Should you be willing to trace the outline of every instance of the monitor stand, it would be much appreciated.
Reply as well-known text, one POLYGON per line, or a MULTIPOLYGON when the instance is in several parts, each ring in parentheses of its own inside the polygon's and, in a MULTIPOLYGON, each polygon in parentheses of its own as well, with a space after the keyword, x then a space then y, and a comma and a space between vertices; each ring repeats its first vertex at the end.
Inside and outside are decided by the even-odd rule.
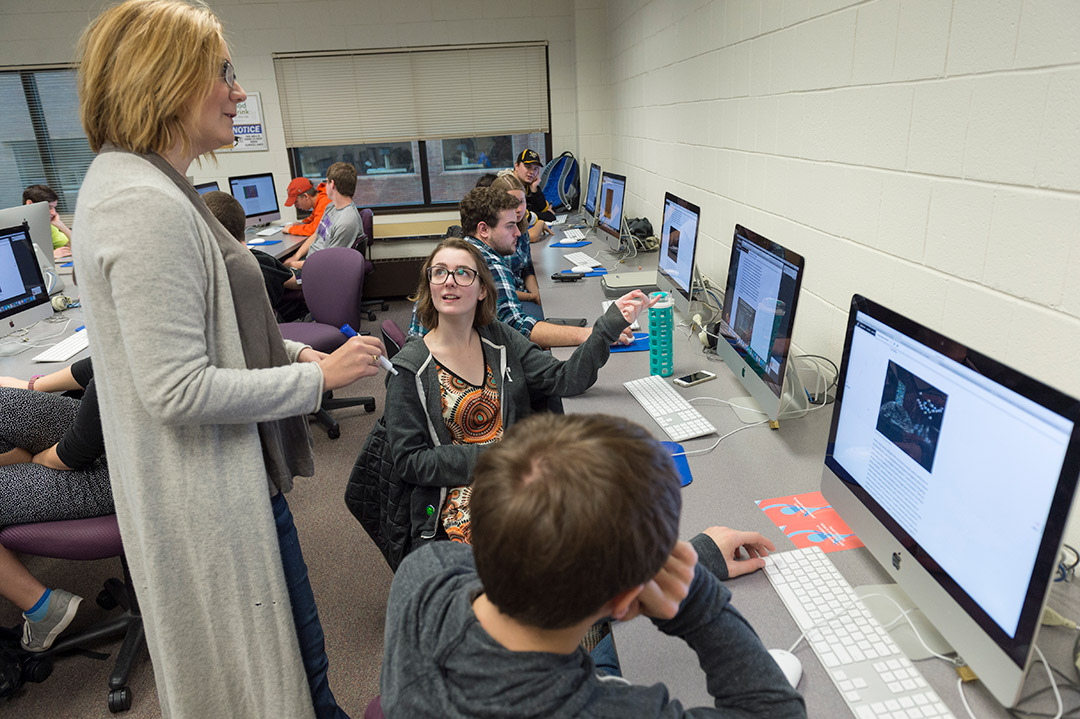
MULTIPOLYGON (((790 366, 785 374, 784 389, 778 419, 769 421, 770 428, 779 430, 779 420, 802 418, 810 409, 810 404, 803 384, 797 372, 790 366)), ((752 424, 760 422, 768 417, 767 413, 761 409, 760 405, 753 396, 740 396, 726 400, 740 421, 746 424, 752 424)))
POLYGON ((912 661, 919 661, 933 656, 915 635, 907 621, 901 618, 901 612, 909 612, 908 616, 925 642, 933 652, 943 655, 955 654, 955 650, 900 588, 896 583, 885 585, 867 585, 854 588, 855 593, 862 599, 863 603, 880 625, 885 628, 902 652, 912 661))

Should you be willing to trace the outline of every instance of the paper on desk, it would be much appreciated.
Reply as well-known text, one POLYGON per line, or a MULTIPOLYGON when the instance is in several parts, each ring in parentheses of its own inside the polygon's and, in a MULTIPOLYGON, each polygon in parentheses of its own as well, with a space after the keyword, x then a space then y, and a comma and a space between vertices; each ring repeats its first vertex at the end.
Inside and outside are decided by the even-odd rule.
POLYGON ((628 345, 613 345, 610 349, 610 353, 648 351, 649 349, 649 338, 648 333, 634 332, 634 342, 628 345))
POLYGON ((818 491, 755 501, 757 505, 792 542, 797 549, 816 545, 827 553, 864 546, 839 515, 818 491))
POLYGON ((692 476, 686 455, 682 453, 685 451, 682 444, 669 441, 664 441, 660 443, 674 455, 676 454, 680 455, 672 457, 680 479, 680 486, 684 487, 692 482, 692 476))
POLYGON ((591 241, 585 240, 581 240, 577 241, 566 241, 554 242, 549 245, 550 247, 559 248, 579 248, 591 244, 591 241))

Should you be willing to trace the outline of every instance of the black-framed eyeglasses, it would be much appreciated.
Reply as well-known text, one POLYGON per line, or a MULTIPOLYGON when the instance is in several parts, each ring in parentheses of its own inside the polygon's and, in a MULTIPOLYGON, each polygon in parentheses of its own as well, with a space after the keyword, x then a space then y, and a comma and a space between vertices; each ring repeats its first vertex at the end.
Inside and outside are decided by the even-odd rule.
POLYGON ((440 266, 432 266, 427 269, 426 274, 427 278, 430 283, 440 285, 445 284, 448 279, 452 274, 456 285, 465 287, 470 286, 475 280, 477 275, 477 271, 471 268, 462 266, 451 270, 448 268, 440 266))
POLYGON ((224 60, 222 72, 224 81, 231 89, 235 89, 236 77, 235 68, 229 60, 224 60))

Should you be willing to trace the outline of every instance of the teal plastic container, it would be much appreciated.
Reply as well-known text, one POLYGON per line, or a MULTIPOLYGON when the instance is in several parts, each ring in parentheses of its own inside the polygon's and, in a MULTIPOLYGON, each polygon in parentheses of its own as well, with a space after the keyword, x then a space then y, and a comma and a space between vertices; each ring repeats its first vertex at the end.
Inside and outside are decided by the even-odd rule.
POLYGON ((651 297, 660 297, 656 304, 649 308, 649 342, 650 374, 666 377, 673 375, 673 300, 669 294, 665 292, 652 293, 651 297))

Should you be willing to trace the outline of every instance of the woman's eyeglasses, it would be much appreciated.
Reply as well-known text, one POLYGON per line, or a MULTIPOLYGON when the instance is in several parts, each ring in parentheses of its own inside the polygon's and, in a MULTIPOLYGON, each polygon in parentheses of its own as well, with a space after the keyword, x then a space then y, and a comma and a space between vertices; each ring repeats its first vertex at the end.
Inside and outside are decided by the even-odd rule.
POLYGON ((224 81, 231 89, 235 89, 236 76, 235 69, 229 60, 224 60, 222 72, 224 81))
POLYGON ((456 284, 463 287, 469 286, 474 282, 477 275, 477 271, 468 267, 458 267, 452 270, 448 268, 440 266, 432 266, 427 269, 426 274, 427 278, 430 283, 440 285, 445 284, 448 278, 452 275, 456 284))

